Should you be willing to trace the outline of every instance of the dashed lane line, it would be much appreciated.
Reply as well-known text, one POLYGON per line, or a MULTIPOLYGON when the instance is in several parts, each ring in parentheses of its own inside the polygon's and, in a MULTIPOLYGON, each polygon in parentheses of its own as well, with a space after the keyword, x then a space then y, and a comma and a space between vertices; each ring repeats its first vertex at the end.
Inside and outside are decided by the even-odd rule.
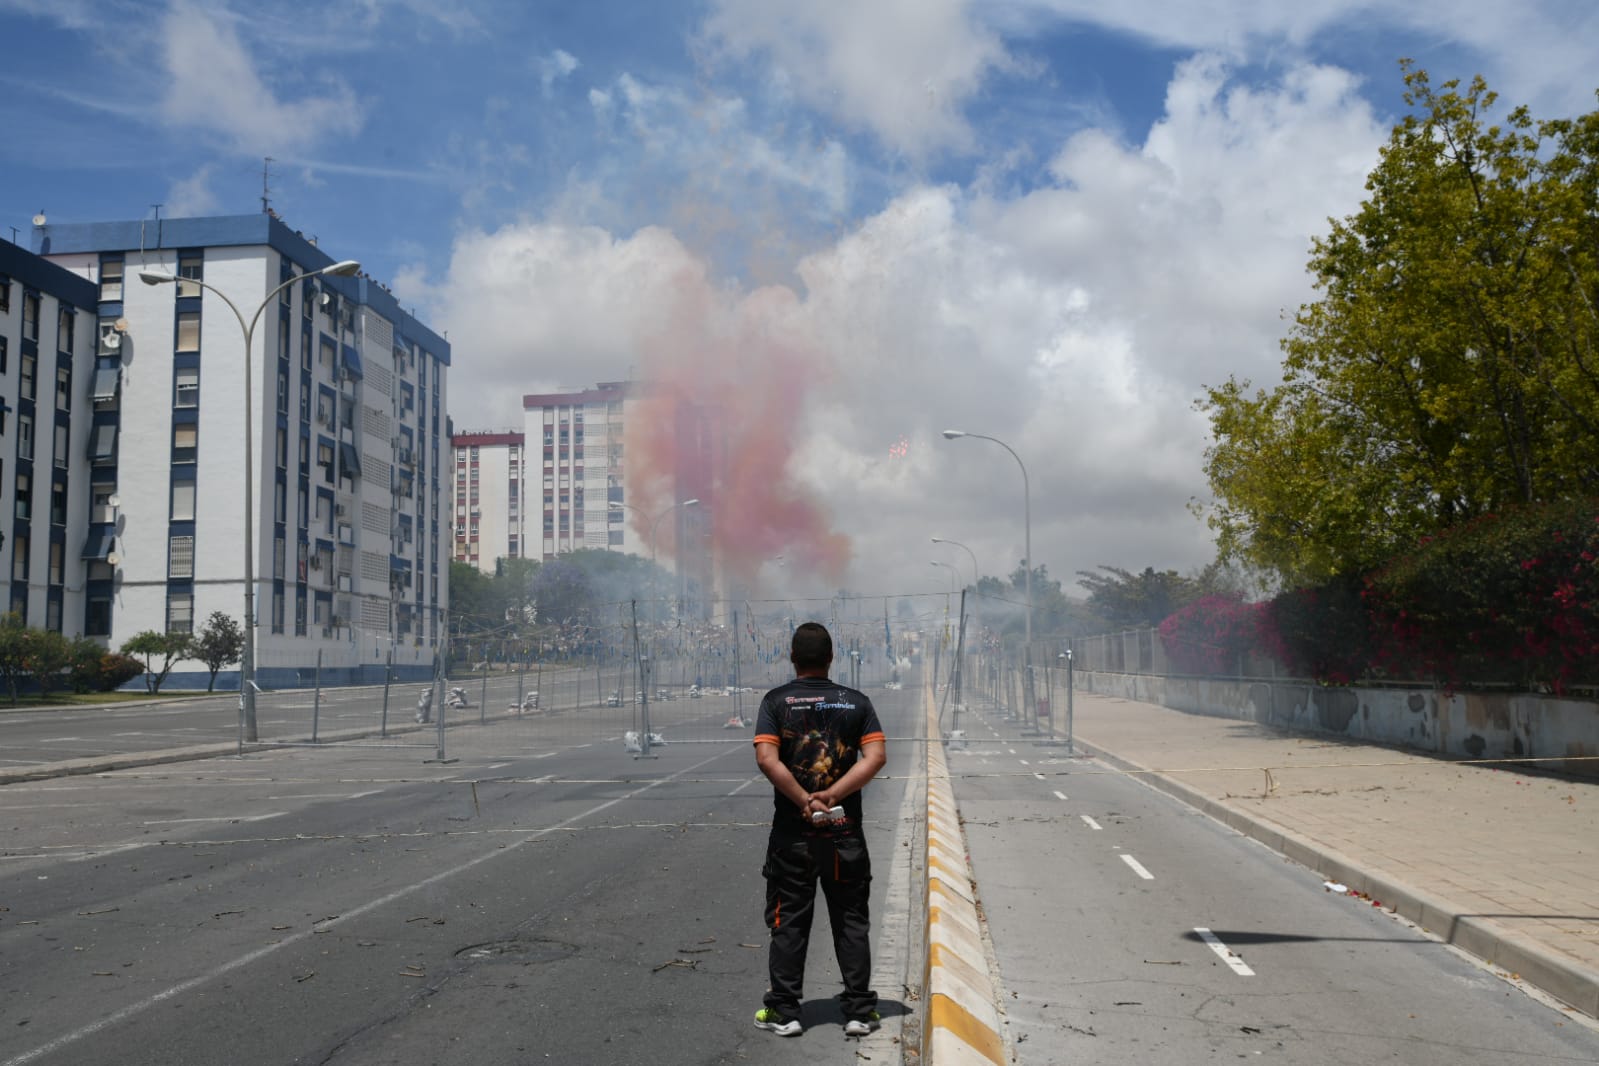
POLYGON ((1233 971, 1241 976, 1254 976, 1255 972, 1227 947, 1208 927, 1195 927, 1194 932, 1200 936, 1206 943, 1233 971))
POLYGON ((1079 816, 1092 830, 1101 831, 1102 827, 1090 816, 1084 814, 1079 816))
POLYGON ((1140 862, 1130 855, 1124 853, 1119 857, 1141 878, 1147 880, 1154 880, 1154 875, 1147 870, 1140 862))

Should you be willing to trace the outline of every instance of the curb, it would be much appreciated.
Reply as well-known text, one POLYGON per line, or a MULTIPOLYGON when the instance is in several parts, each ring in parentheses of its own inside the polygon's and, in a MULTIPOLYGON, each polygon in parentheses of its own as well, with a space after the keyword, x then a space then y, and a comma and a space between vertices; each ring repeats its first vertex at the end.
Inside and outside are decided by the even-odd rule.
POLYGON ((1173 796, 1204 814, 1329 879, 1366 894, 1439 939, 1507 972, 1590 1017, 1599 1018, 1599 972, 1493 920, 1466 913, 1452 902, 1368 869, 1352 858, 1283 827, 1212 798, 1148 767, 1077 738, 1077 748, 1119 769, 1137 771, 1150 786, 1173 796))
POLYGON ((926 854, 927 883, 926 916, 927 973, 923 986, 927 999, 926 1021, 923 1029, 922 1062, 931 1066, 981 1066, 988 1063, 1003 1064, 1007 1059, 998 1006, 998 982, 989 971, 975 889, 936 717, 930 705, 928 716, 926 854))

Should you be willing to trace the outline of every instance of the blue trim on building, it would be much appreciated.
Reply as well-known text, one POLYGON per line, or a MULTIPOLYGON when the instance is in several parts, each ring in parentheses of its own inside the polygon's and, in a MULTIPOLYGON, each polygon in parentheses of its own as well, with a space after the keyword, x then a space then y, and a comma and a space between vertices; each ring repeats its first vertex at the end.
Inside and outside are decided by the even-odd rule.
POLYGON ((25 288, 31 288, 63 300, 76 308, 90 309, 97 306, 99 289, 96 284, 9 241, 0 238, 0 275, 5 275, 25 288))
MULTIPOLYGON (((321 269, 338 261, 277 218, 264 214, 51 225, 34 228, 33 241, 35 256, 88 252, 187 251, 209 247, 268 246, 307 270, 321 269)), ((450 346, 446 340, 406 311, 392 294, 372 280, 361 276, 347 278, 322 276, 318 284, 379 313, 393 324, 397 332, 419 345, 445 365, 451 365, 450 346)), ((52 263, 43 264, 89 287, 90 296, 69 301, 84 307, 93 306, 99 298, 96 287, 52 263)), ((0 248, 0 271, 22 280, 21 270, 7 268, 8 261, 0 248)), ((136 276, 124 281, 137 283, 136 276)))

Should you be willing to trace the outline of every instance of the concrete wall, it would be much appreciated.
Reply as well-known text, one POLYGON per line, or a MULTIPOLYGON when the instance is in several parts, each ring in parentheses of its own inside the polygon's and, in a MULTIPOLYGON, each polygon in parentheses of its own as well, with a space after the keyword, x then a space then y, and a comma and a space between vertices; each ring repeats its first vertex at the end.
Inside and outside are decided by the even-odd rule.
POLYGON ((1530 765, 1588 777, 1599 777, 1599 761, 1571 761, 1581 757, 1599 756, 1599 702, 1524 694, 1464 693, 1449 695, 1437 690, 1326 687, 1301 681, 1200 679, 1077 670, 1076 689, 1159 705, 1187 712, 1250 721, 1287 731, 1346 737, 1455 757, 1491 759, 1509 757, 1554 760, 1530 765))

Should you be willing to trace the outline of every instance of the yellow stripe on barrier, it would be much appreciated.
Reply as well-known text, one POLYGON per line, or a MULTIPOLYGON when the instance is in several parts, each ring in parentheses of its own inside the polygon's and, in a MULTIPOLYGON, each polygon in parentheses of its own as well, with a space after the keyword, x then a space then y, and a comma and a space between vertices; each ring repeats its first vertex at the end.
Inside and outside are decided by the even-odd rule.
POLYGON ((941 994, 934 994, 929 1005, 929 1019, 935 1045, 938 1030, 945 1030, 994 1063, 1004 1063, 1004 1049, 1002 1041, 997 1033, 953 1000, 941 994))

